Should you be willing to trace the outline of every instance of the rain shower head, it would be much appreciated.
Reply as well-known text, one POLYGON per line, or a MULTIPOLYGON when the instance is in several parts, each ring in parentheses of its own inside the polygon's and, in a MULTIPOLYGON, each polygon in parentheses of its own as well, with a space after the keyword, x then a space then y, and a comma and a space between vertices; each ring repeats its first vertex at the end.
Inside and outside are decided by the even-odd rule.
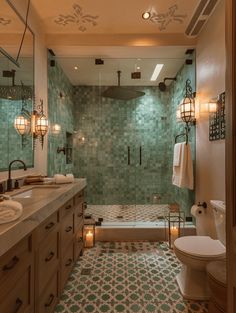
POLYGON ((159 86, 160 91, 164 92, 165 91, 167 86, 166 87, 165 81, 168 80, 172 80, 176 81, 176 77, 174 78, 164 78, 164 81, 159 83, 158 88, 159 86))
POLYGON ((120 81, 121 71, 117 71, 118 79, 118 86, 112 86, 107 88, 102 94, 103 97, 105 97, 120 100, 131 100, 145 95, 145 93, 140 91, 138 91, 125 87, 121 87, 120 85, 120 81))

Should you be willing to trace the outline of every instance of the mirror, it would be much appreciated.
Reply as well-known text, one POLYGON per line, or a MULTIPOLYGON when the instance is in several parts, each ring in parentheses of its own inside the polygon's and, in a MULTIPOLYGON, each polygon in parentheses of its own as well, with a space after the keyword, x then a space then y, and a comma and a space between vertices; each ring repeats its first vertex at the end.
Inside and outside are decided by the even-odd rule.
MULTIPOLYGON (((0 157, 0 171, 6 171, 8 167, 9 162, 15 159, 20 159, 24 161, 29 169, 34 166, 34 155, 31 136, 24 138, 18 134, 14 127, 14 120, 21 113, 22 106, 30 112, 32 112, 34 95, 34 35, 32 31, 28 26, 25 30, 25 25, 24 21, 26 16, 22 18, 9 0, 0 0, 0 148, 1 152, 0 157), (26 36, 23 37, 24 31, 26 36)), ((27 12, 27 7, 28 1, 25 0, 25 12, 27 12)), ((19 163, 13 168, 18 169, 19 163)))

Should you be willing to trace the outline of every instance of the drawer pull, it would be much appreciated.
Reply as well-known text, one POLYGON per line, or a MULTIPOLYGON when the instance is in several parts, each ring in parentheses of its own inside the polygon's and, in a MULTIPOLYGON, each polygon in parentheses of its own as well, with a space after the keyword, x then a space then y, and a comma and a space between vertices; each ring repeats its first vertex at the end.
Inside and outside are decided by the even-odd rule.
POLYGON ((50 294, 49 299, 47 303, 45 303, 45 307, 50 307, 54 299, 54 295, 52 294, 50 294))
POLYGON ((79 237, 79 241, 83 242, 83 237, 79 237))
POLYGON ((55 253, 51 251, 47 257, 45 258, 45 262, 48 262, 54 257, 55 253))
POLYGON ((72 264, 73 260, 71 258, 69 259, 68 260, 65 265, 66 266, 68 267, 69 266, 72 264))
POLYGON ((19 258, 16 256, 14 256, 11 261, 7 264, 3 266, 3 271, 11 270, 11 269, 15 267, 15 265, 19 262, 19 258))
POLYGON ((65 210, 68 210, 72 208, 72 205, 67 205, 69 206, 66 206, 65 210))
POLYGON ((48 230, 52 228, 55 224, 56 223, 52 222, 50 223, 44 227, 46 228, 44 229, 48 230))
POLYGON ((68 226, 65 230, 65 232, 70 232, 72 230, 72 226, 68 226))
POLYGON ((82 217, 83 215, 83 213, 80 213, 76 216, 78 217, 82 217))
POLYGON ((14 311, 13 312, 13 313, 17 313, 20 309, 23 303, 23 301, 21 299, 17 298, 15 304, 16 302, 16 307, 14 311))

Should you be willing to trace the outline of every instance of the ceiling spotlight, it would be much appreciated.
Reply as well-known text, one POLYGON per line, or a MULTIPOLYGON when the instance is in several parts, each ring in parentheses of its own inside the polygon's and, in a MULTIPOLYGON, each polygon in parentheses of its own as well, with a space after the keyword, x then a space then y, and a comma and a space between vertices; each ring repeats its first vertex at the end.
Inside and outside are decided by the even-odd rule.
POLYGON ((76 66, 73 67, 75 68, 73 69, 78 70, 78 67, 76 66))
POLYGON ((150 18, 151 15, 150 12, 145 12, 142 14, 142 18, 146 20, 150 18))
POLYGON ((140 66, 137 66, 137 70, 140 70, 140 66))

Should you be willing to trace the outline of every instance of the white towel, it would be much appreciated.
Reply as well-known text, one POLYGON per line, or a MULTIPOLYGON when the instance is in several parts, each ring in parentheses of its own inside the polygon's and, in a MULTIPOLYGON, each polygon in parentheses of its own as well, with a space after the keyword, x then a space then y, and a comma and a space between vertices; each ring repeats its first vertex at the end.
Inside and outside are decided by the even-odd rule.
POLYGON ((23 209, 22 204, 16 201, 10 200, 5 200, 1 202, 0 203, 0 224, 7 223, 13 221, 17 219, 22 215, 23 209))
POLYGON ((173 166, 173 170, 172 181, 173 185, 175 185, 181 188, 184 188, 193 189, 193 167, 191 153, 190 145, 188 144, 182 143, 181 148, 180 157, 180 161, 179 166, 173 166))
POLYGON ((68 174, 65 176, 61 174, 56 174, 54 175, 55 183, 57 184, 72 183, 74 182, 74 178, 73 174, 68 174))
POLYGON ((173 166, 179 166, 180 164, 181 153, 182 145, 185 143, 177 143, 176 145, 175 143, 174 149, 173 164, 173 166))

